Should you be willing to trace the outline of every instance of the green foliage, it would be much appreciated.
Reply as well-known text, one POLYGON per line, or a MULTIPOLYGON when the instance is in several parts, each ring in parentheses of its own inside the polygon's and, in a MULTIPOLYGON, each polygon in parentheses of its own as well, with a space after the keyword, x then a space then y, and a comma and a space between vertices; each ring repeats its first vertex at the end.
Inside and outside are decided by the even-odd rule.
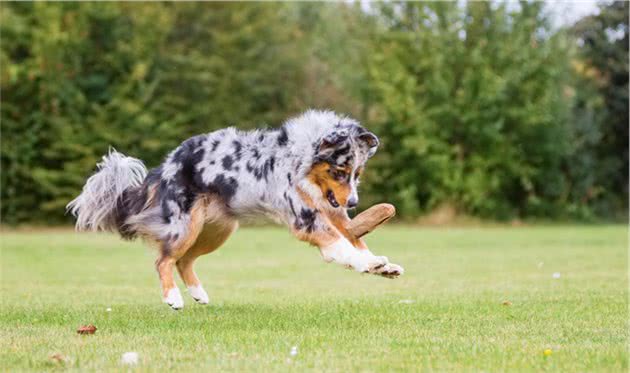
POLYGON ((3 101, 2 109, 3 215, 6 222, 58 219, 63 216, 64 206, 79 190, 87 174, 110 146, 142 158, 149 165, 156 165, 169 150, 189 136, 234 124, 246 124, 256 120, 275 124, 300 109, 292 96, 300 87, 299 52, 291 41, 296 31, 281 21, 285 10, 283 4, 251 4, 245 7, 234 4, 213 3, 151 4, 76 3, 72 4, 3 4, 2 23, 2 77, 3 101))
POLYGON ((628 138, 629 134, 628 99, 628 29, 629 3, 624 1, 616 1, 601 7, 600 14, 583 18, 573 29, 577 39, 579 60, 575 64, 576 85, 578 85, 574 102, 574 131, 576 135, 576 145, 571 167, 577 162, 577 167, 572 167, 577 173, 587 173, 580 178, 575 178, 579 184, 580 198, 595 207, 595 213, 604 214, 613 212, 622 213, 618 206, 628 206, 628 138))
POLYGON ((362 10, 360 4, 265 3, 4 3, 0 3, 2 44, 0 56, 2 147, 2 219, 6 223, 62 221, 64 205, 78 193, 87 175, 109 146, 144 160, 150 167, 158 164, 167 152, 188 136, 232 125, 248 128, 263 125, 277 126, 283 119, 309 108, 330 108, 356 116, 381 137, 382 148, 372 162, 364 182, 363 204, 389 200, 397 205, 402 216, 413 217, 445 204, 461 212, 491 218, 608 216, 624 210, 627 199, 627 121, 627 4, 615 3, 603 7, 600 15, 584 19, 570 33, 550 27, 542 3, 523 2, 517 7, 496 3, 381 3, 362 10), (611 29, 625 31, 619 40, 606 39, 611 29), (576 38, 583 40, 581 48, 573 45, 576 38))
POLYGON ((9 222, 56 219, 62 216, 65 204, 80 188, 88 171, 94 168, 95 163, 110 145, 132 153, 144 151, 149 155, 163 153, 154 145, 156 140, 168 139, 173 146, 177 131, 176 125, 168 125, 156 115, 156 103, 151 99, 158 79, 147 72, 151 67, 145 61, 152 61, 160 39, 164 37, 161 26, 169 20, 152 13, 151 8, 143 9, 147 14, 143 17, 133 17, 126 5, 86 3, 56 4, 31 3, 4 5, 2 16, 2 97, 3 218, 9 222), (133 31, 138 27, 151 36, 133 31))
POLYGON ((567 140, 567 100, 562 93, 566 78, 567 47, 562 33, 552 34, 542 10, 543 3, 522 3, 520 12, 509 12, 504 5, 495 6, 486 2, 470 2, 465 9, 454 3, 420 3, 386 4, 382 10, 389 31, 382 33, 376 45, 370 79, 380 99, 379 132, 384 139, 387 154, 399 158, 383 160, 390 167, 380 167, 383 173, 373 185, 376 190, 386 190, 405 211, 414 213, 448 203, 467 213, 489 217, 507 218, 534 215, 546 216, 554 214, 567 187, 561 167, 570 145, 567 140))

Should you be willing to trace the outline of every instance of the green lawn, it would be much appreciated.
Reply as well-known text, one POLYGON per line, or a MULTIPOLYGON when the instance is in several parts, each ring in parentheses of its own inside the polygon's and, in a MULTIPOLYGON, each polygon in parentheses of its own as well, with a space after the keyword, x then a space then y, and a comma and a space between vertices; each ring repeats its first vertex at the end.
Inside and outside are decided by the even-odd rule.
POLYGON ((374 233, 367 239, 373 251, 405 267, 405 275, 397 281, 359 274, 322 261, 316 250, 294 240, 281 228, 245 228, 236 233, 221 250, 202 258, 196 268, 212 300, 209 306, 196 305, 185 292, 186 307, 177 313, 161 302, 158 281, 153 267, 154 253, 139 242, 127 243, 109 235, 78 234, 73 232, 3 232, 2 237, 2 308, 0 314, 0 368, 4 371, 44 370, 51 369, 114 371, 121 369, 120 356, 127 351, 139 352, 140 360, 136 370, 249 371, 564 371, 569 372, 600 371, 623 372, 628 370, 627 230, 624 226, 488 228, 415 228, 390 225, 374 233), (94 336, 76 335, 77 326, 92 323, 99 328, 94 336), (57 352, 68 360, 57 364, 48 358, 57 352), (289 351, 296 345, 299 353, 291 358, 289 351), (550 356, 543 355, 545 349, 553 350, 550 356))

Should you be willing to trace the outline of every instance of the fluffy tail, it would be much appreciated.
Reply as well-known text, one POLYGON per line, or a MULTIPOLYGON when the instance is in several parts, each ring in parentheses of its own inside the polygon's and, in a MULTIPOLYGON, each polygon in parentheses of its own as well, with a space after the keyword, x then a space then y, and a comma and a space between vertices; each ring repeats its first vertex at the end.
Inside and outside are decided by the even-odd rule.
POLYGON ((118 227, 116 212, 118 200, 127 189, 140 187, 147 174, 147 170, 141 160, 126 156, 110 148, 109 154, 103 157, 103 161, 97 164, 98 171, 88 179, 80 195, 68 204, 66 208, 77 218, 76 230, 109 231, 116 231, 118 227))

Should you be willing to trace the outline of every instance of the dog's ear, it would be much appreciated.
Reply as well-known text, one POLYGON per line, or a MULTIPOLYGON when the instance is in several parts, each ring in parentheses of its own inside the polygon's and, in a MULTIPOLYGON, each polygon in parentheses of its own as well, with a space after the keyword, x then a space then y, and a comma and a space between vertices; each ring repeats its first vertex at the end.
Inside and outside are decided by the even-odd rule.
POLYGON ((333 155, 336 149, 345 144, 349 136, 348 132, 345 130, 338 130, 332 132, 324 137, 318 144, 316 154, 318 158, 322 159, 326 159, 333 155))
POLYGON ((357 136, 357 139, 362 143, 368 148, 368 157, 372 157, 375 153, 380 143, 377 137, 377 136, 370 132, 365 132, 357 136))

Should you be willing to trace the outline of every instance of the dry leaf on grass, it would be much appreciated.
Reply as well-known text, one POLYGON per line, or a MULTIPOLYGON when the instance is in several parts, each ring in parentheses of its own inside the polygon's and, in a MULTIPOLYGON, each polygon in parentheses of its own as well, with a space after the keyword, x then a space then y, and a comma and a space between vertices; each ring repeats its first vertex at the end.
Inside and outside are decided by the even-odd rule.
POLYGON ((511 306, 512 304, 510 301, 506 300, 502 302, 502 305, 507 306, 511 306))
POLYGON ((55 353, 51 355, 50 354, 49 358, 52 362, 59 363, 65 363, 66 359, 62 354, 58 353, 55 353))
POLYGON ((93 334, 95 333, 97 329, 94 325, 90 324, 89 325, 85 325, 78 328, 77 331, 78 334, 93 334))

